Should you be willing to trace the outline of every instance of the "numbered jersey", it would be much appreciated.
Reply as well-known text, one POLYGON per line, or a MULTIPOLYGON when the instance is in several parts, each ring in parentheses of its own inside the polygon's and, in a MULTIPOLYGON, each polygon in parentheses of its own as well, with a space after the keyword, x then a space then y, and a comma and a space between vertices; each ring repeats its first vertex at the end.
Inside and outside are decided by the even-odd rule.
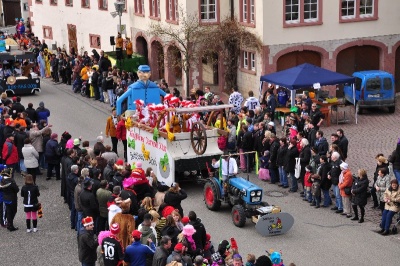
POLYGON ((258 106, 260 106, 259 100, 257 98, 253 97, 249 97, 244 104, 244 106, 248 108, 248 110, 253 110, 258 106))
POLYGON ((120 242, 114 238, 110 237, 107 237, 103 239, 102 244, 102 251, 103 255, 104 263, 105 266, 117 266, 119 262, 119 261, 123 260, 124 255, 122 247, 120 242))

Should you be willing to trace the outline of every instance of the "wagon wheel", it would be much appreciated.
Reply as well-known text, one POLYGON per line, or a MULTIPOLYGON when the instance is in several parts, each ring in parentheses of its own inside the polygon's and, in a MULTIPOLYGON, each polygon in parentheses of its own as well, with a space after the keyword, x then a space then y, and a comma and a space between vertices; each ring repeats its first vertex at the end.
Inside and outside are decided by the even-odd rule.
POLYGON ((197 122, 193 124, 190 134, 190 138, 191 142, 194 152, 198 155, 202 155, 206 151, 207 145, 207 137, 206 130, 203 124, 197 122))
POLYGON ((167 111, 162 111, 158 116, 157 120, 156 121, 156 126, 154 126, 158 129, 160 128, 160 124, 163 119, 164 119, 165 115, 169 114, 168 113, 167 111))

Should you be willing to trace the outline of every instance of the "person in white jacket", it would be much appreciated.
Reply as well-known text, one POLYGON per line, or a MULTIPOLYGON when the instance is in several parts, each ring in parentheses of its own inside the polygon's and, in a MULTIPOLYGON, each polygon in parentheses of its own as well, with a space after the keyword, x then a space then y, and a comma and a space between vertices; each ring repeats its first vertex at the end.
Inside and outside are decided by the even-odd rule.
POLYGON ((24 141, 24 147, 22 148, 22 152, 24 159, 24 163, 27 170, 28 174, 32 175, 34 183, 35 185, 36 183, 36 173, 37 169, 39 166, 38 159, 39 161, 39 154, 33 146, 32 146, 30 138, 26 138, 24 141))

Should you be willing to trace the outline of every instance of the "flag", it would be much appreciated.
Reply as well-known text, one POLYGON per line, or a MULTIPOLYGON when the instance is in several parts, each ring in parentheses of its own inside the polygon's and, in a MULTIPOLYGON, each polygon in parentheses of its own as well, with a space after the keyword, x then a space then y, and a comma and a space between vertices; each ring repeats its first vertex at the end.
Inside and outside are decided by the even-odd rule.
POLYGON ((258 153, 256 150, 255 155, 255 166, 256 170, 255 168, 255 172, 258 176, 259 166, 259 162, 258 153))
POLYGON ((219 162, 219 179, 222 180, 222 157, 221 155, 219 162))

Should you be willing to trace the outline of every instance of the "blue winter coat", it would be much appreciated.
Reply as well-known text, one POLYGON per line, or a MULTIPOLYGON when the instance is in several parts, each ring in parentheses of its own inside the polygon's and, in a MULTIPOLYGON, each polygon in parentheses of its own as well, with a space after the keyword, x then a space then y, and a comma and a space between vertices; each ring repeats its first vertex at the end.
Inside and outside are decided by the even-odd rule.
POLYGON ((47 124, 48 122, 48 117, 50 116, 50 112, 47 108, 43 107, 39 107, 36 109, 38 120, 39 123, 41 120, 45 120, 47 124))
POLYGON ((45 158, 47 163, 54 164, 60 163, 61 154, 60 153, 58 146, 59 146, 57 140, 51 139, 46 143, 45 152, 45 158))

